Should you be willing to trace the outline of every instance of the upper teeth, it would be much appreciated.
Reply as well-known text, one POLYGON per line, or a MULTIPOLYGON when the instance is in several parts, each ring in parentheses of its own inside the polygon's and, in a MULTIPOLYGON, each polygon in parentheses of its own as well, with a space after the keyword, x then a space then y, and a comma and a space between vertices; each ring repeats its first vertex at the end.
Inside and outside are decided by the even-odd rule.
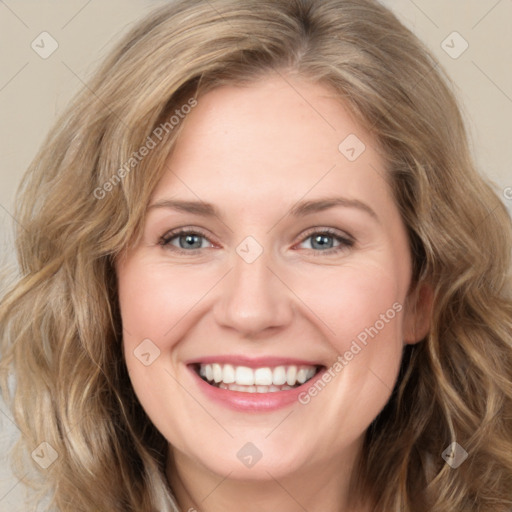
POLYGON ((239 385, 251 386, 256 385, 269 386, 273 385, 278 386, 284 385, 293 386, 298 383, 302 384, 313 377, 316 374, 317 368, 313 366, 301 366, 299 367, 294 365, 286 366, 251 368, 243 366, 234 366, 230 364, 222 364, 215 363, 211 364, 199 364, 199 375, 211 382, 229 384, 235 383, 239 385))

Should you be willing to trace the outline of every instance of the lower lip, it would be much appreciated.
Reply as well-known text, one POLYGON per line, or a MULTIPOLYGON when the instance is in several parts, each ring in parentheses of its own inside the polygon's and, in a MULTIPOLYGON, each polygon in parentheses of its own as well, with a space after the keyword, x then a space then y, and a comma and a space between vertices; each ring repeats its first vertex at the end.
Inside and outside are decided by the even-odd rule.
POLYGON ((254 393, 233 391, 216 387, 209 384, 201 378, 193 368, 189 367, 199 388, 209 399, 233 410, 245 412, 269 412, 283 408, 298 402, 299 395, 310 387, 321 377, 326 368, 323 368, 311 379, 302 385, 289 390, 265 393, 254 393))

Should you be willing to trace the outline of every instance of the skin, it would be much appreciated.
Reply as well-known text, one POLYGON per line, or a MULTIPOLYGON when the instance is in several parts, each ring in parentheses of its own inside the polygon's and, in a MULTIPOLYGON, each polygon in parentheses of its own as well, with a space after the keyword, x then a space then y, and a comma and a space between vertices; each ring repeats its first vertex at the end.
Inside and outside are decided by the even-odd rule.
POLYGON ((167 163, 167 170, 150 200, 151 205, 166 199, 201 200, 216 205, 222 217, 206 217, 165 208, 149 208, 142 240, 119 259, 116 267, 124 332, 125 358, 135 392, 151 420, 169 442, 172 455, 166 472, 182 509, 215 512, 248 511, 283 512, 370 509, 351 506, 350 478, 366 429, 386 404, 396 381, 404 344, 420 342, 428 331, 428 294, 423 286, 416 298, 408 296, 412 265, 406 230, 384 176, 385 170, 374 139, 356 123, 328 88, 299 78, 270 75, 246 87, 222 87, 205 94, 185 120, 181 136, 167 163), (403 307, 329 384, 305 405, 296 403, 274 412, 240 413, 208 399, 199 389, 185 362, 195 358, 222 354, 293 357, 322 362, 327 368, 349 349, 357 335, 374 324, 395 302, 403 307), (366 203, 379 219, 357 208, 337 207, 296 219, 287 214, 296 202, 338 195, 366 203), (200 229, 206 236, 196 254, 172 252, 181 246, 177 236, 168 247, 159 244, 161 237, 174 228, 200 229), (354 246, 344 246, 335 238, 328 238, 329 248, 341 247, 340 252, 328 254, 311 239, 327 227, 354 238, 354 246), (352 163, 337 148, 350 133, 365 143, 367 149, 352 163), (249 264, 235 250, 250 235, 263 247, 263 254, 249 264), (134 356, 134 350, 147 337, 161 352, 148 367, 134 356), (235 455, 249 441, 263 453, 260 462, 248 469, 235 455))

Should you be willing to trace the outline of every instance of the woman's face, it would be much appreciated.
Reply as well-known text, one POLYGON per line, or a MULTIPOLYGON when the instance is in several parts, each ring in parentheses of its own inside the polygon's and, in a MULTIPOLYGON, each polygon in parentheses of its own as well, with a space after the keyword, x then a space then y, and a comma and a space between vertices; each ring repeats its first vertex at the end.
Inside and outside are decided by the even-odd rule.
POLYGON ((152 196, 141 242, 117 262, 117 270, 126 362, 135 391, 152 422, 171 444, 176 463, 233 478, 265 479, 315 470, 319 476, 350 465, 360 449, 365 430, 387 403, 396 380, 404 344, 420 340, 427 333, 406 297, 411 277, 411 262, 406 231, 384 177, 385 171, 372 136, 356 124, 330 91, 323 86, 291 78, 268 77, 247 87, 221 87, 204 95, 184 121, 182 134, 167 164, 167 170, 152 196))

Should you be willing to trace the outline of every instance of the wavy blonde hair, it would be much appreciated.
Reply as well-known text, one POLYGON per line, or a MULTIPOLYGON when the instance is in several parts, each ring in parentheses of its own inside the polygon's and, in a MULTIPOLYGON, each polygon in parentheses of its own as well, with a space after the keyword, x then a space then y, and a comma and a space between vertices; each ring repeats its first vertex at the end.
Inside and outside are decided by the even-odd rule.
POLYGON ((178 511, 164 474, 168 443, 154 427, 135 397, 124 362, 114 262, 117 255, 140 236, 149 197, 164 171, 164 163, 180 133, 181 124, 164 132, 161 143, 114 183, 113 176, 181 106, 218 86, 248 84, 271 73, 292 74, 331 87, 360 123, 380 142, 387 162, 387 177, 409 234, 414 270, 412 288, 426 281, 434 291, 431 330, 423 341, 405 349, 400 374, 390 401, 368 429, 363 453, 356 470, 357 494, 371 500, 375 512, 509 512, 512 507, 512 289, 511 278, 512 222, 497 194, 475 168, 468 146, 468 138, 450 81, 426 47, 385 8, 373 0, 177 0, 149 14, 120 41, 87 86, 55 124, 21 183, 15 215, 19 225, 15 239, 20 276, 3 296, 0 310, 3 393, 23 434, 14 451, 22 475, 30 464, 38 471, 32 481, 60 512, 178 511), (59 454, 48 470, 39 469, 27 455, 44 440, 59 454), (470 454, 467 460, 455 470, 440 456, 451 442, 457 442, 470 454), (10 390, 7 377, 13 371, 17 384, 10 390))

